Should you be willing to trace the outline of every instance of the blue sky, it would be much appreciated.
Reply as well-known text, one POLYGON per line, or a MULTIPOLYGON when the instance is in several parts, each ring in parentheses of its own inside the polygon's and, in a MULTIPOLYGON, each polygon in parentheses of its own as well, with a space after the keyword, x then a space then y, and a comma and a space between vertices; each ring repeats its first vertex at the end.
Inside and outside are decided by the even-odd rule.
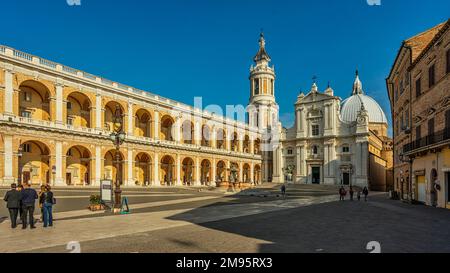
POLYGON ((81 0, 81 6, 68 6, 65 0, 16 0, 2 2, 0 43, 104 77, 192 105, 194 96, 203 96, 203 105, 214 104, 224 105, 247 104, 249 93, 248 75, 252 59, 258 48, 259 31, 263 27, 267 42, 267 49, 277 70, 276 94, 283 123, 289 127, 293 121, 293 104, 300 91, 309 91, 314 74, 318 77, 319 89, 324 90, 329 80, 338 96, 345 98, 349 96, 354 78, 355 69, 359 68, 365 91, 379 102, 390 119, 389 101, 386 92, 385 81, 402 40, 414 35, 448 19, 450 14, 450 0, 381 0, 381 6, 369 6, 366 0, 317 0, 313 1, 293 0, 176 0, 154 1, 132 0, 81 0))

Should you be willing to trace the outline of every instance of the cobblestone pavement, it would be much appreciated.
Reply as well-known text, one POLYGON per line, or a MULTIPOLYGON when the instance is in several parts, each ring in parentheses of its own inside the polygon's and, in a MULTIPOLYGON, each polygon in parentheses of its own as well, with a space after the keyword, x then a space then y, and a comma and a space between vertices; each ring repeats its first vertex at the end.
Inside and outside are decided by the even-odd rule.
MULTIPOLYGON (((450 252, 450 211, 428 207, 405 204, 399 201, 389 200, 385 194, 370 197, 369 202, 336 202, 330 197, 317 197, 313 200, 322 199, 322 202, 300 205, 306 201, 282 200, 252 204, 231 205, 226 207, 216 206, 215 211, 209 206, 186 210, 166 216, 164 220, 182 222, 179 226, 169 225, 163 228, 95 240, 82 241, 81 246, 82 252, 123 252, 127 253, 144 252, 182 252, 228 252, 251 253, 293 252, 298 253, 309 252, 340 253, 368 253, 367 244, 372 241, 380 242, 382 252, 391 253, 409 253, 424 252, 429 253, 450 252), (238 216, 244 210, 253 210, 252 213, 238 216), (219 211, 223 211, 223 217, 216 217, 219 211), (208 218, 206 211, 215 216, 208 218), (234 211, 237 217, 231 217, 234 211)), ((34 250, 36 252, 64 252, 66 245, 62 245, 34 250)))

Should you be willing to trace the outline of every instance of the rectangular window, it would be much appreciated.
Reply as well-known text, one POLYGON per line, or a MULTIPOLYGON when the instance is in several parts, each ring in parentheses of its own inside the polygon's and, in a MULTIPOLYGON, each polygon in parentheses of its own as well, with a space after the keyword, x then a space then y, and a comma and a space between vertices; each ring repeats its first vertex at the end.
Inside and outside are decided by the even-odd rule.
POLYGON ((72 103, 68 101, 67 104, 67 110, 71 110, 72 108, 72 103))
POLYGON ((450 73, 450 49, 447 51, 446 58, 447 56, 446 60, 447 58, 446 63, 446 72, 447 74, 450 73))
POLYGON ((31 100, 31 93, 29 92, 24 92, 24 101, 29 102, 31 102, 32 98, 31 100))
POLYGON ((416 140, 420 140, 421 138, 421 125, 418 125, 416 128, 416 140))
POLYGON ((293 150, 291 149, 288 150, 288 155, 292 155, 293 154, 293 150))
POLYGON ((416 80, 416 97, 419 97, 421 94, 421 78, 420 78, 416 80))
POLYGON ((343 149, 343 153, 349 153, 350 152, 350 148, 348 146, 344 146, 343 149))
POLYGON ((31 145, 29 144, 24 144, 23 147, 23 152, 27 153, 31 153, 31 145))
POLYGON ((429 120, 428 123, 428 135, 430 136, 434 135, 435 129, 435 122, 434 118, 433 118, 429 120))
POLYGON ((68 117, 67 120, 67 125, 72 126, 73 124, 73 118, 72 117, 68 117))
POLYGON ((312 125, 312 135, 315 136, 319 136, 320 132, 319 134, 319 125, 312 125))
POLYGON ((27 118, 31 118, 32 116, 30 111, 22 111, 21 113, 21 117, 27 118))
POLYGON ((255 95, 259 95, 259 79, 255 79, 254 82, 254 89, 255 95))
POLYGON ((445 128, 448 130, 450 130, 450 110, 447 110, 445 114, 445 128))
POLYGON ((429 88, 433 87, 435 84, 435 65, 433 64, 429 69, 429 88))

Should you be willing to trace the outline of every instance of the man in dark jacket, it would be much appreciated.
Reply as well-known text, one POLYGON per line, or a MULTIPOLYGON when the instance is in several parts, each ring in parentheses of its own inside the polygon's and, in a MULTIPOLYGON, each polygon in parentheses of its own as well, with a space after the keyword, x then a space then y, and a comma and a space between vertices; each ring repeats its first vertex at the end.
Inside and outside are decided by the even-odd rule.
POLYGON ((16 183, 11 185, 11 190, 7 192, 4 198, 4 201, 7 202, 7 208, 8 208, 11 220, 11 226, 14 230, 17 226, 17 218, 19 211, 21 208, 21 201, 22 197, 20 192, 18 190, 17 192, 17 187, 16 183))
POLYGON ((34 217, 35 203, 38 198, 38 194, 35 190, 31 188, 29 184, 25 184, 24 186, 24 190, 22 192, 22 202, 23 212, 22 219, 23 225, 22 229, 26 229, 27 227, 27 214, 29 218, 29 222, 31 229, 35 229, 34 217))

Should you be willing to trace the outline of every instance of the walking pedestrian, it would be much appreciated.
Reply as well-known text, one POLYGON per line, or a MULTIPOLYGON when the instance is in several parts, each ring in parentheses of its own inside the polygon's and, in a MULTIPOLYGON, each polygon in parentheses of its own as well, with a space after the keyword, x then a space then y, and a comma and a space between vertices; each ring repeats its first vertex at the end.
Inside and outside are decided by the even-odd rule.
POLYGON ((286 195, 286 186, 284 183, 281 188, 281 192, 284 199, 286 195))
MULTIPOLYGON (((42 204, 39 201, 39 206, 41 213, 39 221, 43 222, 44 209, 42 204)), ((45 185, 41 185, 40 188, 40 190, 38 194, 38 199, 40 200, 41 195, 46 191, 46 187, 45 185)))
POLYGON ((366 186, 363 190, 363 193, 365 198, 365 202, 367 202, 368 198, 367 200, 369 193, 368 189, 366 186))
POLYGON ((340 199, 340 201, 345 201, 346 191, 344 187, 342 186, 339 191, 340 199))
POLYGON ((354 195, 354 191, 352 186, 351 185, 349 191, 350 197, 350 201, 353 201, 354 195))
MULTIPOLYGON (((23 209, 22 200, 20 200, 19 211, 19 224, 22 224, 22 217, 23 209)), ((17 189, 21 194, 24 188, 23 185, 19 185, 17 188, 17 189)))
POLYGON ((20 210, 21 204, 21 197, 22 199, 21 193, 17 190, 17 186, 15 183, 11 185, 11 190, 7 192, 4 198, 4 201, 7 202, 7 207, 9 211, 11 222, 11 228, 14 229, 17 227, 17 220, 18 214, 20 210))
POLYGON ((22 229, 26 229, 29 223, 31 229, 35 229, 34 215, 35 205, 36 199, 38 199, 38 195, 36 191, 32 188, 31 188, 30 184, 26 183, 25 185, 24 183, 24 189, 22 192, 22 206, 23 210, 22 219, 22 229), (29 221, 27 223, 27 216, 29 221))
POLYGON ((359 190, 358 189, 357 196, 358 201, 362 200, 361 199, 361 191, 359 190))
POLYGON ((52 213, 53 209, 53 206, 56 202, 52 191, 51 190, 51 186, 47 185, 44 190, 44 192, 40 195, 39 200, 39 202, 43 209, 43 224, 44 228, 47 228, 48 226, 52 227, 53 225, 53 217, 52 213))

